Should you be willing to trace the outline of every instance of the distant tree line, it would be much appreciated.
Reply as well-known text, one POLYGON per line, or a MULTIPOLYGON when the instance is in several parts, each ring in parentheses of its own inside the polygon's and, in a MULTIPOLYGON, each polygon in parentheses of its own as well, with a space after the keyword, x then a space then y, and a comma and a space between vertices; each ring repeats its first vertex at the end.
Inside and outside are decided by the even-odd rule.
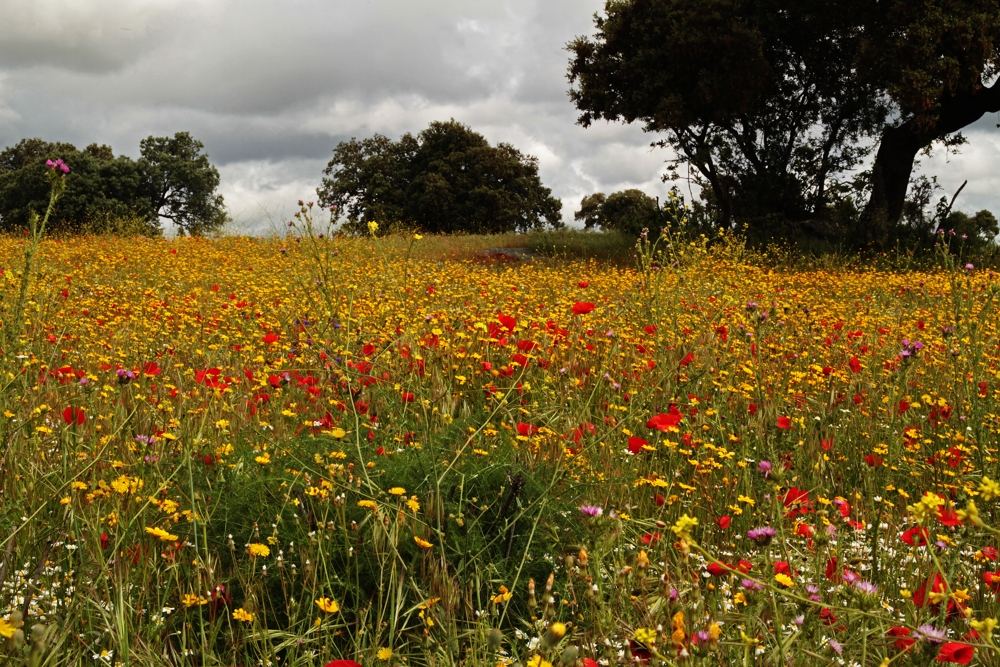
POLYGON ((49 183, 46 177, 46 160, 61 158, 70 168, 65 189, 54 210, 48 226, 52 231, 70 233, 112 231, 151 234, 161 233, 161 219, 170 220, 182 234, 203 234, 220 227, 227 219, 222 197, 217 192, 220 174, 202 151, 205 146, 186 132, 180 132, 171 137, 149 137, 141 142, 139 159, 115 155, 109 146, 92 144, 81 150, 68 143, 26 139, 0 152, 0 231, 13 232, 24 228, 31 211, 44 211, 49 199, 49 183))

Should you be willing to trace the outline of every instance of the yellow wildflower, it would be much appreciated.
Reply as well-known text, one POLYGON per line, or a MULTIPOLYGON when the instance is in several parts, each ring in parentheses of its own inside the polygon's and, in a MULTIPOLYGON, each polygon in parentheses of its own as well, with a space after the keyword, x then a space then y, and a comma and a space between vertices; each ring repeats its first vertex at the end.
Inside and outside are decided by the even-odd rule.
POLYGON ((145 532, 163 541, 174 541, 178 540, 178 535, 172 534, 160 528, 154 527, 146 527, 145 532))
POLYGON ((337 613, 340 609, 337 602, 327 597, 321 597, 314 602, 323 612, 330 614, 337 613))
POLYGON ((698 520, 689 516, 684 513, 671 528, 672 532, 681 540, 686 541, 690 541, 690 530, 698 525, 698 520))
POLYGON ((981 495, 985 501, 989 501, 1000 496, 1000 484, 984 476, 978 488, 981 495))
POLYGON ((506 586, 501 585, 499 589, 499 594, 493 597, 492 600, 493 603, 497 604, 505 602, 511 599, 512 595, 509 591, 506 586))
POLYGON ((256 557, 268 557, 270 554, 270 548, 264 544, 256 543, 252 543, 248 545, 248 550, 251 556, 256 557))
POLYGON ((253 613, 249 612, 242 608, 238 608, 233 611, 232 615, 234 620, 249 623, 253 621, 255 617, 253 613))
POLYGON ((636 628, 634 635, 634 640, 648 646, 655 645, 657 638, 657 634, 655 629, 647 628, 636 628))

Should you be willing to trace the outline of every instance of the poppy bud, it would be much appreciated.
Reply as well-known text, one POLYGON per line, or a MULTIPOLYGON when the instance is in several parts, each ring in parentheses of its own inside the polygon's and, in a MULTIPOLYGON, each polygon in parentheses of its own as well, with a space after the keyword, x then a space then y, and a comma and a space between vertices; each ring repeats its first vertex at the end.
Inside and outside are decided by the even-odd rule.
POLYGON ((565 666, 571 666, 576 664, 579 658, 579 652, 576 646, 567 646, 564 650, 561 657, 561 664, 565 666))
POLYGON ((495 651, 499 650, 503 641, 503 634, 498 628, 492 628, 488 634, 487 643, 490 650, 495 651))

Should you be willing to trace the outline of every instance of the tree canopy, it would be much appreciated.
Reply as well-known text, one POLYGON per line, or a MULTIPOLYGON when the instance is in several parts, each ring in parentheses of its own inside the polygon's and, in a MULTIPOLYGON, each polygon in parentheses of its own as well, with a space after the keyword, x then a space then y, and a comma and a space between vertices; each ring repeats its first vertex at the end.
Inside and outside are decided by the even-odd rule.
POLYGON ((216 193, 219 182, 218 172, 201 152, 202 144, 183 131, 172 138, 150 137, 142 141, 139 160, 114 155, 110 146, 93 144, 81 150, 69 143, 49 142, 36 138, 23 140, 0 152, 0 231, 13 231, 24 227, 31 211, 43 211, 48 202, 49 192, 45 160, 61 158, 71 167, 65 189, 56 206, 49 227, 52 231, 75 233, 98 230, 115 219, 130 219, 138 224, 132 230, 150 234, 160 233, 160 218, 172 219, 182 233, 201 234, 216 228, 226 220, 222 197, 216 193))
POLYGON ((404 225, 432 233, 441 232, 497 233, 528 230, 546 225, 562 227, 561 204, 539 180, 537 159, 523 154, 511 145, 502 143, 492 147, 484 137, 452 119, 447 122, 434 122, 415 137, 408 133, 395 142, 380 134, 361 140, 354 139, 338 144, 317 191, 321 206, 336 206, 347 231, 365 233, 369 222, 377 222, 383 230, 404 225))
POLYGON ((584 222, 585 229, 599 228, 604 231, 619 231, 638 236, 644 229, 657 229, 661 217, 657 200, 636 189, 623 190, 607 196, 599 192, 582 198, 580 210, 575 213, 575 220, 584 222))
POLYGON ((987 85, 996 77, 1000 42, 1000 0, 891 0, 877 3, 838 0, 608 0, 603 14, 595 15, 596 34, 571 41, 570 95, 581 113, 578 121, 586 127, 598 120, 640 122, 647 131, 662 133, 660 143, 676 150, 671 174, 688 167, 722 225, 789 234, 799 222, 828 216, 873 145, 879 146, 871 173, 851 183, 867 196, 864 242, 885 243, 891 227, 900 219, 915 155, 936 141, 960 142, 953 134, 989 111, 1000 110, 1000 87, 987 85))

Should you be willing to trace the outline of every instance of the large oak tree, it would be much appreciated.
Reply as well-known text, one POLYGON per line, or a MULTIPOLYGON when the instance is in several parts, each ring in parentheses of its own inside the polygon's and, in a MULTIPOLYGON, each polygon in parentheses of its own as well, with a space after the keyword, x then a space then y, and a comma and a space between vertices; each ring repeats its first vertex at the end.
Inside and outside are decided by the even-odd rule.
POLYGON ((801 221, 823 216, 831 202, 830 181, 859 166, 877 137, 881 139, 871 175, 871 192, 865 215, 866 241, 884 242, 890 227, 900 218, 915 154, 936 141, 943 140, 1000 105, 995 79, 1000 29, 1000 0, 634 0, 609 0, 602 15, 595 15, 596 33, 571 42, 571 97, 581 112, 579 122, 586 126, 600 119, 642 123, 646 130, 664 134, 662 142, 675 148, 678 157, 673 166, 690 165, 726 225, 766 226, 776 220, 801 221))

